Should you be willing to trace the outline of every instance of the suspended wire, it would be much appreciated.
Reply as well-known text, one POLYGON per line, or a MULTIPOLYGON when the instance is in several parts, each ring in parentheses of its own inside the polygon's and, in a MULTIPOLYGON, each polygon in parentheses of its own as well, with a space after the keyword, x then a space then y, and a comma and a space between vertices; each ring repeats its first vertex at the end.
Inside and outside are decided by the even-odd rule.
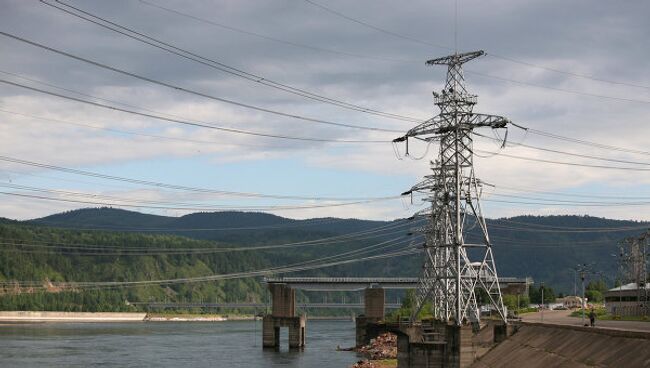
MULTIPOLYGON (((601 78, 559 69, 532 63, 520 60, 510 57, 493 53, 486 53, 487 56, 497 59, 544 70, 582 79, 587 79, 599 82, 645 89, 650 89, 650 86, 601 78)), ((325 11, 347 20, 382 33, 423 45, 435 47, 451 51, 456 52, 454 48, 445 45, 433 43, 385 29, 347 15, 343 13, 311 0, 304 0, 304 1, 325 11)), ((650 101, 631 100, 625 99, 620 100, 637 102, 650 103, 650 101)), ((492 78, 505 80, 504 78, 483 74, 483 76, 492 78)), ((618 99, 620 98, 594 95, 596 97, 618 99)), ((473 74, 481 75, 481 74, 472 71, 473 74)), ((579 94, 581 92, 570 92, 579 94)), ((516 83, 520 82, 512 81, 516 83)))
POLYGON ((107 70, 171 89, 174 90, 221 102, 253 110, 314 123, 346 128, 385 132, 403 132, 399 130, 395 130, 342 123, 341 123, 303 116, 295 114, 287 113, 233 100, 215 96, 205 93, 182 87, 155 79, 130 72, 95 61, 75 55, 8 33, 0 31, 0 35, 64 56, 107 70))
POLYGON ((333 201, 338 200, 345 201, 347 200, 352 201, 379 200, 396 199, 401 196, 371 197, 350 197, 346 198, 338 197, 317 197, 297 196, 266 194, 218 190, 207 188, 194 187, 130 178, 103 174, 95 172, 82 170, 30 161, 0 155, 0 161, 8 162, 28 166, 35 167, 72 174, 103 179, 147 186, 194 192, 247 197, 281 199, 310 200, 320 200, 333 201))
POLYGON ((566 75, 568 76, 600 82, 631 87, 646 89, 650 89, 650 86, 626 82, 617 81, 588 75, 559 69, 537 64, 532 63, 497 54, 489 53, 486 56, 490 57, 503 60, 522 65, 530 67, 566 75))
POLYGON ((494 184, 498 189, 502 189, 509 190, 517 192, 526 192, 542 194, 554 195, 570 197, 594 198, 607 199, 618 199, 641 200, 650 200, 650 197, 638 196, 623 196, 601 195, 591 194, 591 195, 576 193, 572 193, 552 191, 518 187, 506 186, 499 184, 494 184))
MULTIPOLYGON (((113 133, 151 138, 199 144, 220 145, 225 145, 221 142, 184 138, 166 136, 129 131, 103 127, 94 125, 51 118, 2 109, 0 109, 0 112, 21 116, 44 121, 75 126, 85 128, 100 130, 113 133)), ((250 147, 279 147, 281 146, 265 145, 258 145, 235 142, 228 142, 224 144, 226 145, 250 147)))
POLYGON ((594 229, 606 231, 611 231, 642 230, 648 228, 648 225, 642 226, 631 226, 609 227, 596 227, 598 228, 590 227, 573 227, 563 226, 549 225, 519 221, 515 221, 510 219, 494 219, 490 222, 501 222, 515 224, 520 225, 524 225, 527 227, 538 227, 554 229, 567 230, 594 230, 594 229))
MULTIPOLYGON (((408 222, 401 221, 361 231, 346 233, 338 235, 303 241, 275 244, 270 244, 251 246, 225 247, 221 244, 211 242, 203 247, 184 248, 174 247, 117 246, 97 244, 62 242, 42 241, 30 240, 30 243, 25 243, 25 240, 21 239, 4 238, 5 243, 0 243, 9 245, 24 246, 47 248, 55 248, 75 250, 114 251, 121 251, 125 254, 133 254, 131 252, 148 252, 149 255, 174 253, 183 254, 206 254, 249 251, 261 251, 301 247, 318 245, 323 246, 376 238, 399 234, 408 235, 407 229, 403 229, 408 222)), ((73 228, 65 228, 65 230, 73 230, 73 228)), ((192 244, 199 241, 193 240, 192 244)), ((88 230, 81 228, 84 231, 88 230)))
POLYGON ((527 82, 512 79, 474 71, 475 70, 464 70, 465 73, 476 75, 493 79, 506 82, 527 86, 567 93, 596 98, 620 101, 646 104, 650 104, 650 100, 644 100, 620 97, 611 96, 598 94, 589 92, 583 92, 556 87, 538 84, 537 83, 527 82))
POLYGON ((240 28, 238 28, 194 15, 180 11, 180 10, 164 6, 143 0, 139 0, 142 4, 162 10, 166 12, 170 13, 224 29, 243 34, 278 43, 289 45, 294 47, 308 49, 314 51, 329 53, 337 55, 359 58, 393 62, 413 62, 413 60, 387 58, 383 57, 367 55, 319 47, 311 45, 278 38, 266 35, 240 28))
POLYGON ((285 84, 277 82, 255 74, 228 65, 213 59, 206 57, 157 39, 119 24, 57 0, 57 3, 68 8, 66 9, 41 0, 42 3, 49 6, 81 19, 92 23, 135 40, 184 58, 223 72, 260 84, 313 100, 333 105, 347 109, 393 119, 411 122, 417 122, 423 120, 421 119, 376 110, 336 99, 327 97, 285 84), (74 11, 67 10, 72 8, 74 11))
MULTIPOLYGON (((137 203, 132 207, 137 207, 149 205, 165 205, 176 206, 169 208, 178 209, 190 209, 202 211, 207 211, 230 206, 223 205, 205 204, 200 204, 183 202, 150 200, 126 198, 115 196, 90 193, 51 189, 8 183, 0 183, 0 187, 36 192, 49 194, 53 194, 65 196, 75 196, 92 199, 123 202, 130 203, 137 203)), ((388 200, 389 198, 383 198, 381 199, 370 199, 354 200, 354 204, 365 203, 372 201, 388 200)), ((263 208, 266 206, 238 206, 237 209, 258 208, 263 208)), ((283 206, 272 206, 269 208, 286 208, 283 206)), ((287 206, 291 208, 305 208, 301 206, 287 206)), ((396 199, 400 198, 398 195, 389 199, 396 199)), ((327 204, 331 206, 336 204, 327 204)), ((122 204, 117 203, 118 206, 122 204)))
POLYGON ((624 232, 644 230, 648 228, 648 226, 640 227, 614 228, 604 229, 600 228, 584 229, 580 230, 572 229, 545 229, 526 227, 518 227, 501 225, 495 224, 491 224, 490 227, 507 230, 513 230, 527 232, 533 232, 556 233, 597 233, 620 232, 624 232))
POLYGON ((453 51, 453 48, 443 45, 429 42, 395 32, 376 26, 364 21, 349 16, 343 13, 316 2, 309 0, 303 0, 306 2, 327 12, 335 15, 339 17, 347 20, 361 25, 379 32, 390 35, 394 37, 402 39, 421 44, 426 46, 430 46, 444 49, 448 50, 453 51))
MULTIPOLYGON (((336 259, 336 256, 325 257, 310 261, 281 267, 274 267, 260 270, 227 274, 221 274, 197 277, 156 280, 125 281, 121 282, 75 282, 51 283, 55 285, 71 286, 75 288, 89 288, 132 287, 146 285, 164 285, 214 281, 221 280, 241 278, 247 278, 266 275, 284 273, 323 268, 366 261, 373 260, 397 257, 419 253, 422 251, 409 249, 385 254, 364 257, 330 261, 325 263, 314 263, 329 259, 336 259)), ((24 283, 24 285, 42 285, 42 283, 31 281, 24 281, 20 282, 9 282, 8 285, 14 285, 17 283, 24 283)))
POLYGON ((514 158, 514 159, 530 161, 552 164, 571 166, 582 167, 594 168, 605 169, 620 170, 631 171, 650 171, 650 168, 628 167, 609 166, 605 165, 585 164, 578 163, 572 162, 567 162, 551 160, 535 158, 506 154, 501 152, 483 151, 484 150, 475 149, 475 152, 479 152, 487 154, 497 154, 503 157, 514 158))
POLYGON ((638 206, 646 206, 650 205, 650 202, 619 203, 580 203, 558 202, 550 202, 539 199, 536 201, 517 201, 505 200, 487 198, 481 200, 484 201, 500 203, 518 204, 529 205, 549 205, 564 206, 587 207, 615 207, 638 206))
POLYGON ((213 206, 209 208, 203 207, 178 207, 172 206, 114 203, 85 200, 47 197, 45 196, 0 191, 0 195, 4 195, 16 197, 50 201, 71 203, 86 204, 101 206, 136 208, 158 209, 169 210, 200 211, 207 211, 205 210, 218 211, 226 210, 235 211, 274 211, 297 210, 301 210, 319 208, 326 208, 339 207, 369 203, 374 201, 365 201, 349 202, 333 204, 314 205, 292 206, 213 206))
POLYGON ((159 120, 174 123, 196 127, 216 130, 230 133, 248 135, 261 137, 303 141, 341 143, 388 143, 391 141, 374 140, 337 140, 320 138, 302 137, 264 133, 220 126, 187 120, 183 120, 150 114, 99 103, 65 95, 13 82, 6 80, 0 79, 0 83, 2 83, 30 90, 36 92, 65 99, 111 110, 118 111, 130 114, 159 120))
POLYGON ((560 140, 579 144, 603 149, 637 154, 646 155, 650 156, 650 152, 622 147, 600 143, 581 139, 564 136, 553 133, 531 128, 518 126, 519 127, 526 130, 530 133, 546 137, 560 140))
MULTIPOLYGON (((192 255, 208 255, 226 253, 249 251, 267 251, 277 249, 285 249, 289 246, 270 248, 251 247, 256 249, 237 248, 225 249, 203 249, 199 248, 194 250, 173 249, 159 250, 149 250, 143 251, 123 249, 105 249, 101 247, 96 248, 63 246, 59 245, 37 244, 21 242, 0 242, 0 245, 17 247, 38 248, 36 249, 18 249, 0 248, 0 252, 17 253, 50 254, 60 254, 78 256, 168 256, 181 255, 185 256, 192 255)), ((294 245, 289 248, 302 247, 316 245, 328 245, 344 243, 347 241, 338 241, 330 243, 294 245)), ((378 237, 361 237, 353 240, 359 241, 378 237)), ((384 244, 389 241, 379 243, 384 244)))
MULTIPOLYGON (((604 161, 632 164, 639 165, 650 166, 650 163, 646 162, 632 161, 626 160, 614 159, 590 155, 581 154, 570 152, 551 149, 530 145, 522 143, 514 143, 506 142, 505 144, 509 146, 522 147, 533 149, 541 151, 555 153, 577 157, 585 158, 604 161)), ((471 132, 475 135, 488 139, 499 142, 503 142, 503 140, 495 138, 490 137, 476 132, 471 132)))

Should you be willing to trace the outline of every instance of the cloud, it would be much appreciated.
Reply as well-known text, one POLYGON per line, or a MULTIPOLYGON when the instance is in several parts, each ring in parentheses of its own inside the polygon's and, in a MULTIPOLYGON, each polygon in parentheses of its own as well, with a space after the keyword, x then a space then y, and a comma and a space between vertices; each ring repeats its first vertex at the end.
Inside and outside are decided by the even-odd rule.
MULTIPOLYGON (((650 106, 650 89, 628 85, 650 86, 650 72, 643 63, 650 51, 644 46, 650 26, 645 18, 650 5, 636 0, 623 7, 615 3, 580 1, 570 3, 555 1, 545 2, 495 1, 459 2, 458 35, 460 49, 482 48, 490 55, 466 65, 469 90, 480 95, 476 111, 506 116, 520 125, 586 140, 644 150, 650 130, 645 117, 650 106), (548 87, 542 88, 481 76, 476 72, 548 87), (629 102, 587 95, 613 96, 642 102, 629 102), (627 83, 612 84, 575 75, 627 83), (543 68, 508 61, 511 57, 543 68), (548 69, 566 70, 576 74, 556 73, 548 69)), ((438 113, 430 93, 443 87, 445 71, 442 67, 424 67, 424 60, 450 52, 370 30, 300 1, 247 1, 227 2, 152 0, 152 2, 232 27, 335 52, 318 51, 267 40, 166 12, 138 1, 75 2, 71 4, 218 61, 288 85, 379 110, 427 119, 438 113)), ((428 166, 438 149, 434 144, 423 160, 397 159, 390 144, 342 144, 262 138, 172 124, 41 95, 5 85, 0 90, 0 109, 104 128, 100 129, 45 121, 0 112, 0 154, 64 166, 91 168, 108 167, 119 172, 120 165, 139 168, 137 173, 148 177, 151 161, 169 161, 168 172, 177 172, 182 162, 202 168, 192 174, 200 184, 208 180, 205 174, 225 164, 299 162, 295 175, 308 176, 327 170, 338 173, 335 181, 349 173, 386 178, 367 189, 370 196, 396 183, 392 178, 406 177, 414 183, 429 170, 428 166), (140 135, 121 134, 114 130, 136 132, 140 135)), ((111 32, 42 4, 15 0, 6 2, 0 19, 6 31, 139 74, 209 94, 285 112, 337 122, 407 131, 413 124, 355 112, 292 95, 178 57, 111 32)), ((332 127, 245 109, 147 83, 0 37, 0 71, 13 73, 97 97, 175 117, 270 134, 329 139, 390 140, 400 135, 332 127)), ((627 171, 544 164, 497 155, 488 159, 476 158, 476 174, 487 182, 552 191, 584 190, 584 194, 623 193, 633 188, 637 196, 650 195, 649 176, 643 171, 627 171)), ((369 2, 327 2, 329 7, 395 32, 435 44, 454 44, 453 2, 433 3, 421 0, 410 2, 408 7, 385 0, 369 2)), ((509 140, 574 153, 630 161, 649 161, 646 155, 599 149, 538 136, 511 128, 509 140)), ((281 213, 290 217, 331 216, 382 218, 401 216, 404 211, 399 202, 281 213)), ((524 213, 587 213, 629 219, 631 211, 615 208, 528 207, 487 205, 489 216, 524 213)), ((70 207, 46 203, 25 207, 12 200, 0 206, 0 216, 25 218, 70 207)), ((513 147, 501 152, 531 158, 590 164, 630 166, 513 147)), ((314 195, 344 188, 325 182, 311 189, 314 195)), ((39 175, 45 172, 2 164, 0 169, 39 175)), ((475 147, 495 151, 497 146, 478 137, 475 147)), ((424 153, 425 146, 412 144, 412 157, 424 153)), ((97 182, 92 189, 104 193, 109 185, 97 182)), ((3 73, 1 78, 37 85, 3 73)), ((261 179, 256 191, 271 191, 261 179)), ((648 218, 641 210, 631 216, 648 218)), ((38 180, 22 178, 27 183, 38 184, 38 180)), ((251 184, 241 178, 240 187, 251 184)), ((171 174, 167 182, 179 180, 171 174)))

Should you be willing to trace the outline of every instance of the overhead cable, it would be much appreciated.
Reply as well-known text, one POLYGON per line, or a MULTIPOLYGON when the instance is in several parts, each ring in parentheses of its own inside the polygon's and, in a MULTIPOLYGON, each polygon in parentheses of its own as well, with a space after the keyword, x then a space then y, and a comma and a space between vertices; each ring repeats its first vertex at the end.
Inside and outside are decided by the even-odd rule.
POLYGON ((41 0, 41 2, 47 5, 58 9, 76 17, 92 23, 135 40, 168 52, 178 56, 244 79, 260 84, 313 100, 356 111, 393 119, 411 122, 421 121, 421 119, 381 111, 335 99, 301 89, 260 76, 226 64, 211 58, 206 57, 152 37, 143 33, 98 16, 60 1, 55 1, 59 4, 66 7, 66 9, 48 2, 41 0))

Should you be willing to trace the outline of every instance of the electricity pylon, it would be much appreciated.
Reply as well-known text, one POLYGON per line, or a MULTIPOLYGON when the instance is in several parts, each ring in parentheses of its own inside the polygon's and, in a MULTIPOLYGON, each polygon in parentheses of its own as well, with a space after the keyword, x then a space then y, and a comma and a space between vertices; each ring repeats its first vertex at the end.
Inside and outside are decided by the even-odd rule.
POLYGON ((432 302, 434 318, 459 325, 469 322, 478 322, 480 318, 476 294, 480 288, 502 320, 507 320, 489 237, 479 200, 482 184, 474 175, 472 130, 480 127, 505 128, 509 120, 500 116, 473 113, 473 108, 477 101, 476 96, 467 92, 462 69, 464 63, 483 55, 483 50, 452 55, 427 61, 427 65, 448 65, 445 88, 439 93, 434 92, 434 102, 440 109, 440 114, 413 128, 393 142, 405 141, 407 155, 409 138, 419 139, 428 143, 439 142, 439 151, 436 159, 431 162, 432 174, 403 194, 425 193, 431 206, 415 215, 426 218, 425 225, 418 229, 425 237, 425 259, 416 294, 416 303, 412 317, 413 321, 427 302, 432 302), (465 243, 465 225, 470 223, 481 230, 481 241, 474 244, 465 243), (475 249, 470 252, 477 261, 470 261, 469 247, 475 249))

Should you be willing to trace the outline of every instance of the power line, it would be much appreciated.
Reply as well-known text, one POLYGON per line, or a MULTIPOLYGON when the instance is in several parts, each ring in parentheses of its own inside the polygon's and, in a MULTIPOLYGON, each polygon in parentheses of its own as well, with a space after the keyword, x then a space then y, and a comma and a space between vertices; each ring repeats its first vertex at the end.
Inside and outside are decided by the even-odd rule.
POLYGON ((593 147, 610 150, 631 153, 645 155, 649 155, 650 157, 650 152, 622 147, 606 144, 591 141, 575 138, 559 135, 554 133, 548 132, 542 130, 518 126, 519 127, 525 130, 529 133, 538 135, 559 140, 570 142, 593 147))
POLYGON ((153 3, 145 0, 140 0, 141 3, 164 11, 170 13, 224 29, 235 32, 282 44, 314 51, 329 53, 343 56, 392 62, 411 62, 411 60, 397 59, 366 55, 344 51, 319 47, 311 45, 287 40, 262 34, 245 29, 235 27, 197 16, 172 8, 153 3))
POLYGON ((260 84, 313 100, 360 112, 381 116, 387 118, 412 122, 422 120, 415 118, 381 111, 350 103, 337 99, 327 97, 266 78, 228 65, 208 57, 203 56, 152 37, 140 32, 59 1, 56 2, 68 8, 68 10, 41 0, 42 3, 49 6, 81 19, 92 23, 135 40, 168 52, 178 56, 226 73, 260 84))
POLYGON ((595 198, 606 199, 617 199, 640 200, 650 200, 650 197, 636 196, 635 197, 629 196, 598 195, 595 194, 591 195, 576 193, 572 193, 552 191, 534 189, 517 187, 508 186, 504 186, 500 184, 494 184, 499 189, 504 189, 513 191, 518 192, 526 192, 542 194, 555 195, 569 197, 595 198))
POLYGON ((103 174, 95 172, 76 169, 25 160, 0 155, 0 161, 8 162, 28 166, 35 167, 78 175, 98 178, 129 183, 133 184, 178 190, 202 193, 248 197, 280 199, 309 200, 322 200, 333 201, 338 200, 343 201, 368 200, 372 201, 377 200, 393 199, 400 198, 400 196, 372 197, 353 197, 349 198, 333 197, 312 197, 284 195, 267 194, 244 192, 229 191, 206 188, 193 187, 153 181, 130 178, 103 174))
POLYGON ((604 165, 584 164, 572 162, 567 162, 551 160, 535 158, 512 155, 499 152, 487 151, 476 149, 475 148, 475 152, 480 152, 480 153, 496 155, 521 160, 531 161, 544 163, 561 165, 583 167, 605 169, 619 170, 632 171, 650 171, 650 168, 628 167, 608 166, 604 165))
POLYGON ((525 82, 504 77, 502 77, 475 71, 467 70, 466 73, 480 76, 502 81, 521 85, 556 91, 560 92, 567 93, 596 98, 620 101, 646 104, 650 104, 650 100, 644 100, 620 97, 610 96, 604 95, 588 92, 583 92, 561 88, 538 84, 529 82, 525 82))
POLYGON ((513 143, 505 141, 478 133, 474 131, 474 135, 475 135, 495 141, 503 143, 507 146, 522 147, 533 149, 541 151, 555 153, 577 157, 585 158, 604 161, 632 164, 639 165, 650 166, 650 163, 646 162, 632 161, 626 160, 614 159, 590 155, 581 154, 570 152, 557 150, 535 146, 530 145, 522 143, 513 143))
POLYGON ((599 82, 645 89, 650 89, 650 86, 626 82, 617 81, 588 75, 559 69, 537 64, 532 63, 516 59, 506 56, 494 54, 487 54, 487 56, 495 58, 526 66, 535 68, 579 78, 591 80, 599 82))
POLYGON ((225 103, 253 110, 314 123, 347 128, 385 132, 401 132, 397 130, 386 129, 335 122, 288 113, 287 113, 233 100, 215 96, 182 87, 127 71, 85 58, 26 39, 15 35, 0 31, 0 35, 55 53, 79 61, 107 70, 174 90, 225 103))
POLYGON ((0 83, 2 83, 57 97, 98 107, 144 117, 151 118, 168 122, 196 127, 216 130, 231 133, 255 136, 267 138, 272 138, 292 140, 318 142, 341 143, 388 143, 391 141, 373 140, 337 140, 321 138, 301 137, 265 133, 213 125, 201 122, 187 120, 183 120, 150 114, 99 103, 78 98, 21 84, 2 79, 0 79, 0 83))
MULTIPOLYGON (((347 259, 313 264, 316 262, 328 259, 336 258, 336 256, 325 257, 311 261, 290 265, 283 267, 275 267, 259 270, 226 274, 221 274, 197 277, 156 280, 125 281, 121 282, 76 282, 72 281, 61 283, 54 283, 55 285, 72 286, 79 288, 129 287, 155 284, 162 285, 203 282, 241 278, 247 278, 272 274, 284 273, 323 268, 366 261, 373 260, 397 257, 419 253, 421 250, 403 250, 390 253, 364 257, 347 259)), ((22 281, 27 285, 38 285, 43 283, 32 281, 22 281)), ((8 285, 12 285, 17 282, 8 282, 8 285)))
MULTIPOLYGON (((123 130, 104 127, 88 124, 44 117, 40 116, 2 109, 0 111, 1 112, 50 122, 69 125, 91 129, 100 130, 113 133, 151 138, 174 141, 191 143, 215 145, 218 144, 223 146, 223 142, 174 137, 123 130)), ((239 146, 260 147, 279 147, 277 146, 255 145, 236 142, 229 142, 225 145, 239 146)))
POLYGON ((648 225, 640 226, 630 226, 610 227, 606 228, 602 227, 575 227, 559 226, 549 225, 519 221, 515 221, 510 219, 494 219, 493 222, 501 222, 510 223, 518 225, 523 225, 527 227, 538 227, 555 229, 566 230, 583 230, 592 231, 590 230, 615 231, 640 230, 648 228, 648 225))
MULTIPOLYGON (((487 56, 497 59, 525 66, 562 74, 573 77, 611 84, 633 87, 637 88, 650 89, 650 86, 626 82, 617 81, 559 69, 520 60, 507 56, 492 53, 488 53, 487 56)), ((310 0, 303 0, 306 2, 336 16, 361 25, 379 32, 422 45, 435 47, 451 51, 455 51, 455 49, 445 45, 434 43, 385 29, 374 25, 362 20, 349 16, 341 12, 310 0)), ((650 103, 650 101, 643 101, 596 95, 586 93, 585 95, 596 97, 618 99, 616 100, 650 103)), ((507 79, 490 75, 466 71, 472 73, 496 79, 507 80, 507 79)), ((559 89, 556 90, 567 92, 581 94, 580 92, 575 92, 559 89)), ((538 85, 530 84, 528 85, 546 88, 538 85)), ((524 82, 511 81, 514 83, 520 83, 525 84, 524 82)))
POLYGON ((488 199, 483 199, 484 201, 500 203, 518 204, 527 205, 549 205, 564 206, 587 207, 615 207, 638 206, 646 206, 650 205, 650 202, 638 203, 595 203, 591 204, 587 203, 577 203, 555 202, 546 202, 541 200, 535 201, 518 201, 504 200, 494 199, 486 198, 488 199))
MULTIPOLYGON (((403 220, 361 231, 350 232, 338 235, 302 241, 274 244, 268 244, 249 246, 229 247, 225 247, 221 244, 212 242, 203 247, 186 248, 170 247, 162 247, 157 248, 153 247, 135 246, 116 246, 97 244, 63 242, 41 241, 29 240, 31 243, 22 244, 27 240, 23 239, 2 239, 15 245, 27 245, 37 247, 50 247, 70 249, 93 250, 102 250, 123 251, 127 252, 134 251, 161 252, 204 253, 213 253, 234 252, 258 250, 270 250, 290 248, 310 246, 322 246, 389 236, 400 234, 407 236, 408 232, 403 228, 410 223, 403 220)), ((88 231, 88 229, 82 228, 63 228, 67 231, 77 230, 88 231)), ((192 240, 187 239, 186 242, 197 243, 206 241, 192 240)), ((179 229, 180 233, 185 230, 179 229)), ((169 232, 175 231, 172 228, 169 232)))

